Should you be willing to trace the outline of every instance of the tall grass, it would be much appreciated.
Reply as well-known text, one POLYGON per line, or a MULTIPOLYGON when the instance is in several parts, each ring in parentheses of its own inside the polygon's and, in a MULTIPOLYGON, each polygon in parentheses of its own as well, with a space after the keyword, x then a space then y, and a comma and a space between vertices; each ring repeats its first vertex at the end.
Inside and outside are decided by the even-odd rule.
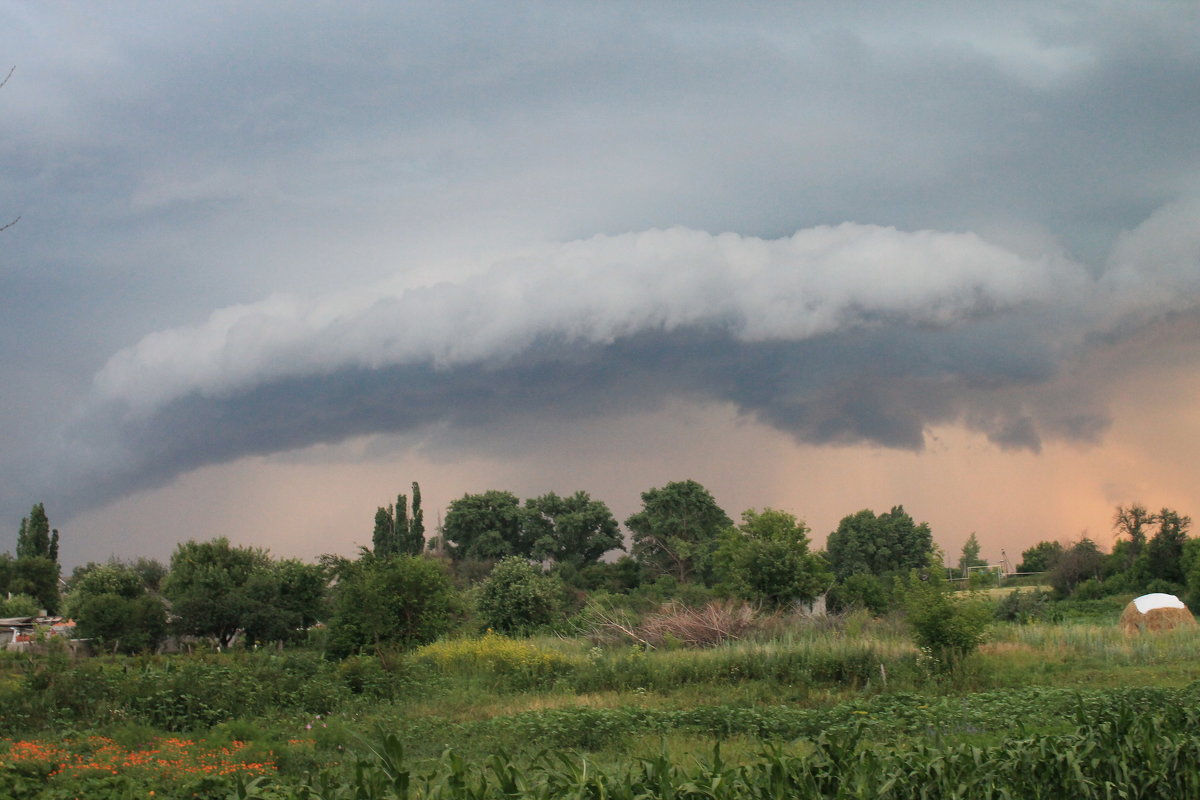
POLYGON ((451 681, 483 680, 488 689, 517 691, 544 688, 579 694, 613 691, 673 692, 690 685, 729 686, 752 681, 767 681, 789 687, 837 686, 846 689, 884 688, 889 681, 910 686, 916 672, 916 648, 907 640, 865 624, 847 632, 805 628, 777 631, 775 638, 747 641, 730 641, 704 649, 680 647, 651 650, 629 645, 589 648, 579 640, 516 640, 492 633, 479 637, 442 641, 420 648, 410 657, 417 671, 430 670, 451 681))
POLYGON ((1062 623, 1058 624, 1033 624, 1022 626, 996 626, 991 637, 994 643, 1018 645, 1057 661, 1089 662, 1112 666, 1145 665, 1200 661, 1200 634, 1194 628, 1137 635, 1126 635, 1117 626, 1092 623, 1062 623))

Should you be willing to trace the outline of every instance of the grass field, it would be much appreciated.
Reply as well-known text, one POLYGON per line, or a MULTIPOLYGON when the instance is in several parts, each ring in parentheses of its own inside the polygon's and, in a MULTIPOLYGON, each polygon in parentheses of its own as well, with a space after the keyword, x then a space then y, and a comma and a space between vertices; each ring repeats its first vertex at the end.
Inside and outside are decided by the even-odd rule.
MULTIPOLYGON (((981 650, 951 673, 932 671, 899 622, 857 616, 832 623, 779 622, 765 635, 704 650, 648 650, 555 637, 515 640, 493 635, 442 642, 380 662, 371 656, 330 663, 314 652, 224 654, 220 656, 101 658, 72 662, 61 656, 3 659, 0 675, 0 774, 17 800, 66 797, 245 797, 399 797, 399 773, 407 773, 410 796, 499 797, 519 787, 527 796, 616 796, 661 779, 653 796, 767 796, 771 779, 793 794, 803 785, 812 797, 905 796, 902 776, 940 763, 974 793, 955 795, 953 787, 929 797, 990 796, 979 781, 998 787, 1049 760, 1092 754, 1113 770, 1137 770, 1191 753, 1193 717, 1200 715, 1200 636, 1193 631, 1126 638, 1112 621, 993 626, 981 650), (703 793, 696 782, 718 775, 742 794, 703 793), (602 790, 577 774, 584 766, 607 782, 602 790), (985 757, 992 766, 970 770, 966 761, 985 757), (171 763, 179 763, 178 780, 163 781, 171 763), (896 778, 888 788, 875 781, 876 773, 896 778), (175 761, 157 757, 172 747, 175 761)), ((1099 785, 1086 771, 1070 796, 1086 796, 1099 785)), ((1136 796, 1173 796, 1146 792, 1157 783, 1141 776, 1136 796)), ((1189 781, 1200 758, 1176 770, 1189 781)))

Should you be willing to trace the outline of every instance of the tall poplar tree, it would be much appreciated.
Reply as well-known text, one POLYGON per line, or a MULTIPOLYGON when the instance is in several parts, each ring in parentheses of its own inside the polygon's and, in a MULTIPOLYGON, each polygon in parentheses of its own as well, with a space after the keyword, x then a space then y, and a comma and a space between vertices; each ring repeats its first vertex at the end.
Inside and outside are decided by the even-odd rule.
POLYGON ((58 544, 58 536, 55 530, 52 537, 47 515, 41 502, 33 506, 29 517, 23 518, 19 528, 16 552, 17 558, 46 558, 56 562, 58 544))
POLYGON ((412 484, 412 516, 409 526, 407 546, 405 552, 412 555, 418 555, 425 549, 425 528, 423 520, 423 511, 421 505, 421 497, 419 485, 415 480, 412 484))
POLYGON ((398 555, 420 555, 424 549, 424 527, 419 486, 417 482, 413 482, 412 518, 409 517, 408 496, 399 493, 395 505, 377 508, 373 538, 373 552, 376 557, 383 558, 398 555))
POLYGON ((17 538, 16 559, 12 564, 12 577, 7 586, 0 586, 0 591, 29 594, 37 599, 41 606, 51 613, 56 613, 59 603, 58 581, 60 570, 57 560, 59 545, 58 530, 51 530, 43 504, 38 502, 32 508, 29 516, 21 520, 17 538))
POLYGON ((379 507, 375 515, 375 523, 372 541, 372 549, 375 557, 384 558, 392 555, 392 545, 394 533, 394 510, 392 506, 379 507))
POLYGON ((409 554, 407 547, 407 542, 409 526, 408 505, 408 496, 399 493, 395 506, 395 511, 391 549, 393 555, 409 554))

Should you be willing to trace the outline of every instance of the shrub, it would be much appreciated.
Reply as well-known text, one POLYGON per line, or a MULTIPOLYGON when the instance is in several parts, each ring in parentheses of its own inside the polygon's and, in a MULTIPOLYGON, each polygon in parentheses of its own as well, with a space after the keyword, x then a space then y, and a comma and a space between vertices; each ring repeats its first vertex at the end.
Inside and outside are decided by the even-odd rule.
POLYGON ((929 574, 920 574, 914 569, 902 589, 906 617, 916 644, 932 658, 931 666, 938 671, 953 669, 968 655, 976 650, 985 638, 987 625, 992 615, 985 604, 974 596, 950 593, 944 578, 935 569, 929 574))
POLYGON ((999 621, 1011 622, 1025 624, 1032 622, 1049 620, 1053 616, 1051 599, 1049 593, 1036 590, 1027 592, 1019 589, 1006 595, 996 603, 995 618, 999 621))
POLYGON ((8 618, 21 617, 31 617, 36 616, 40 613, 41 607, 37 599, 27 594, 19 593, 5 599, 0 599, 0 617, 8 618))
POLYGON ((527 634, 549 625, 559 618, 561 603, 561 585, 557 578, 547 576, 525 559, 514 555, 501 560, 479 588, 476 603, 481 624, 489 629, 502 633, 527 634))
POLYGON ((887 612, 891 604, 891 592, 886 579, 867 573, 856 573, 837 583, 828 593, 827 602, 831 611, 846 611, 858 608, 864 608, 876 615, 881 615, 887 612))
POLYGON ((460 608, 459 598, 440 562, 421 556, 403 556, 380 559, 365 554, 360 560, 340 565, 334 594, 332 615, 329 622, 328 653, 338 659, 363 650, 379 652, 388 645, 413 647, 432 641, 449 630, 460 608))
POLYGON ((1148 583, 1145 588, 1145 593, 1161 593, 1179 596, 1184 594, 1187 588, 1182 585, 1168 580, 1156 578, 1148 583))

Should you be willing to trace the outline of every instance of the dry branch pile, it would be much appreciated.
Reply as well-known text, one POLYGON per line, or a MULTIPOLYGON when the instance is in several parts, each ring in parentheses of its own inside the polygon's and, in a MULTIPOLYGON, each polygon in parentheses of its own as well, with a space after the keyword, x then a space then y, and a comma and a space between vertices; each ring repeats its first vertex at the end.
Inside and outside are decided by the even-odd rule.
POLYGON ((692 647, 710 647, 726 641, 739 639, 759 626, 762 618, 753 607, 743 602, 714 602, 695 608, 672 602, 664 605, 657 611, 649 614, 639 623, 635 623, 624 614, 612 609, 589 608, 590 625, 585 634, 597 641, 629 640, 652 649, 671 643, 692 647))

